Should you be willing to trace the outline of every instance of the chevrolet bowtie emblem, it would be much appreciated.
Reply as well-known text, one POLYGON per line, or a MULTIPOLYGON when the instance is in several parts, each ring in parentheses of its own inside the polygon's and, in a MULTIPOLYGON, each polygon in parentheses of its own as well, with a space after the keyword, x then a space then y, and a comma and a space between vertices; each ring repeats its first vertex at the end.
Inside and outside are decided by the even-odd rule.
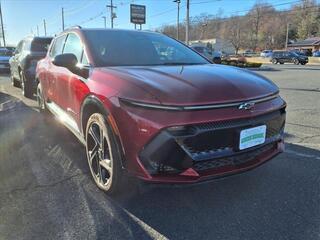
POLYGON ((246 103, 241 103, 243 104, 239 105, 238 109, 243 110, 249 110, 253 108, 255 104, 254 102, 244 102, 246 103))

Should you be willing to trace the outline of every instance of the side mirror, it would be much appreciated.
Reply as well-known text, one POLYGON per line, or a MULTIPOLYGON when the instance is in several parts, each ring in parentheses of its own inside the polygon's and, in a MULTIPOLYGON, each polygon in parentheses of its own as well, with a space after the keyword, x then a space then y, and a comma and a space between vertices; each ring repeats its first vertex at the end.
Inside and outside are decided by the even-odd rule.
POLYGON ((66 53, 64 54, 60 54, 54 57, 53 62, 54 65, 67 68, 68 69, 72 72, 74 72, 76 68, 76 65, 78 61, 76 56, 74 54, 70 53, 66 53))

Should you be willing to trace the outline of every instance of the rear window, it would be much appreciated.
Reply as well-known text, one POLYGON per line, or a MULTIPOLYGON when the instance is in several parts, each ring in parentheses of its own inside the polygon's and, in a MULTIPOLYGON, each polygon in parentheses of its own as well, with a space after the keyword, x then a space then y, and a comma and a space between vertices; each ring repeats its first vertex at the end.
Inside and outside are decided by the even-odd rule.
POLYGON ((47 51, 52 40, 53 39, 47 38, 43 38, 45 39, 34 39, 32 42, 31 47, 31 51, 40 52, 47 52, 47 51))
POLYGON ((202 47, 193 47, 197 52, 202 53, 204 52, 204 48, 202 47))

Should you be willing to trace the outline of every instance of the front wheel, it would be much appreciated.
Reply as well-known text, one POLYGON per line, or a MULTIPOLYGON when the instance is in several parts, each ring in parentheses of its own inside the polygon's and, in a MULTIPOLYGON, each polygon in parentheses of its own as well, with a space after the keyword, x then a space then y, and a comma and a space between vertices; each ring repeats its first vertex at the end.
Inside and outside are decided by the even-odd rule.
POLYGON ((48 111, 46 107, 45 101, 43 96, 42 89, 40 83, 39 83, 37 87, 37 100, 39 111, 43 113, 47 113, 48 111))
POLYGON ((106 118, 100 113, 93 113, 90 117, 87 123, 86 130, 86 148, 87 158, 91 174, 95 182, 100 189, 109 193, 115 193, 120 191, 124 177, 122 173, 120 148, 117 143, 115 137, 111 128, 107 122, 106 118))
POLYGON ((278 62, 277 59, 272 59, 272 63, 275 64, 279 63, 278 62))
POLYGON ((294 59, 294 63, 295 65, 299 65, 299 60, 298 59, 294 59))

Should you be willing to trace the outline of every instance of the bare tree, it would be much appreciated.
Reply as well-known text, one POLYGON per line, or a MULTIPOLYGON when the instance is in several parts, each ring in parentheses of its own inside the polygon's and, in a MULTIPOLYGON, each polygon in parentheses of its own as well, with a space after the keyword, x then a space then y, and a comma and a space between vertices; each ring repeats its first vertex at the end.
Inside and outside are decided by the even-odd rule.
POLYGON ((226 22, 224 27, 223 38, 231 43, 235 49, 236 52, 235 53, 237 54, 243 43, 243 37, 244 35, 242 31, 243 29, 243 20, 242 18, 237 16, 233 16, 226 22))

